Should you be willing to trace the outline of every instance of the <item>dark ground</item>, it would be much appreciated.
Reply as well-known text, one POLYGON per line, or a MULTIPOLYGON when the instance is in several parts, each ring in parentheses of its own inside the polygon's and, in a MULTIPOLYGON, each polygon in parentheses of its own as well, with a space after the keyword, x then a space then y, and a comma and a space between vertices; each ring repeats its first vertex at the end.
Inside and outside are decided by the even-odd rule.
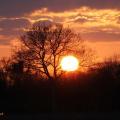
POLYGON ((25 120, 23 119, 28 120, 26 119, 33 120, 120 120, 120 113, 115 112, 113 113, 58 113, 52 114, 48 113, 50 114, 45 113, 43 114, 44 113, 40 114, 41 113, 37 114, 39 113, 29 114, 7 114, 9 115, 5 114, 2 116, 0 117, 3 117, 3 120, 9 119, 12 120, 25 120))

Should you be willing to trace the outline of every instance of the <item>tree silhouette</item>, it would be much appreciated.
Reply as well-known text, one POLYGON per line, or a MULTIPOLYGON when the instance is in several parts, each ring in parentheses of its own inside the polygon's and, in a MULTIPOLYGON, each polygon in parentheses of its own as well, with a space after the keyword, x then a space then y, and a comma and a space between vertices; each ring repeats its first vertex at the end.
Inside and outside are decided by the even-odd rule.
POLYGON ((60 66, 60 61, 63 56, 68 54, 72 54, 77 55, 77 53, 81 54, 81 57, 85 52, 85 50, 83 46, 82 47, 83 41, 78 33, 74 33, 71 29, 67 28, 64 28, 63 25, 59 24, 55 24, 51 23, 50 24, 42 23, 36 23, 38 24, 34 24, 29 30, 28 29, 25 33, 21 38, 22 46, 20 50, 16 52, 17 59, 22 59, 25 61, 27 68, 35 70, 40 72, 44 75, 48 77, 48 79, 56 79, 60 76, 62 72, 60 66))

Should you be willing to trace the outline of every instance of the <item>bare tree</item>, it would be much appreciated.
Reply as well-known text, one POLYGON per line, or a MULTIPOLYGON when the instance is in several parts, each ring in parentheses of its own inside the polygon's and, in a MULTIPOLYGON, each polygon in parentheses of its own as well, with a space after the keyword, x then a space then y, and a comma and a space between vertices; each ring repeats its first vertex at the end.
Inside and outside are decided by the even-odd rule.
POLYGON ((82 54, 86 54, 86 52, 83 46, 82 47, 83 41, 78 33, 74 33, 71 29, 67 28, 65 28, 60 24, 48 24, 38 23, 40 24, 35 24, 28 30, 25 33, 21 38, 22 46, 20 50, 16 52, 16 55, 19 56, 20 59, 26 61, 27 68, 29 68, 37 70, 50 79, 53 78, 58 78, 61 74, 60 61, 63 56, 68 54, 72 54, 77 55, 78 53, 82 55, 80 56, 85 56, 82 54))

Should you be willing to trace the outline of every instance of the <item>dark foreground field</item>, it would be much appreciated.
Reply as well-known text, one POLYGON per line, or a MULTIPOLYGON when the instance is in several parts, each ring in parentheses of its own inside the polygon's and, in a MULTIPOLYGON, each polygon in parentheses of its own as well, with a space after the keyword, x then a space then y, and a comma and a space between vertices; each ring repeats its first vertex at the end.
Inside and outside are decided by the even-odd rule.
POLYGON ((0 117, 3 117, 4 119, 6 118, 12 120, 25 120, 23 119, 30 120, 120 120, 120 113, 116 112, 112 113, 56 113, 54 114, 50 113, 52 114, 48 113, 50 114, 46 113, 42 114, 38 113, 30 114, 7 114, 0 117))
POLYGON ((0 116, 4 120, 8 119, 15 120, 22 120, 26 119, 35 120, 35 119, 42 120, 79 120, 77 119, 84 120, 84 119, 91 120, 120 120, 120 63, 111 62, 94 69, 93 69, 87 73, 81 73, 75 78, 71 77, 62 79, 52 80, 41 79, 39 80, 31 74, 25 73, 21 73, 19 78, 18 74, 9 74, 12 76, 10 82, 6 77, 6 73, 1 73, 0 86, 0 116))

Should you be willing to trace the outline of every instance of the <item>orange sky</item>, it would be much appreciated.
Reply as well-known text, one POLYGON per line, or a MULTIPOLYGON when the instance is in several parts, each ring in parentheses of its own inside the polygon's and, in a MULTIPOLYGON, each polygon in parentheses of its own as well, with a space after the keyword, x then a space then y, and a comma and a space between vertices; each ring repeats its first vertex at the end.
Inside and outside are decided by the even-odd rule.
POLYGON ((120 8, 119 10, 120 1, 118 0, 106 0, 103 2, 97 1, 99 0, 93 0, 94 2, 92 3, 88 0, 83 1, 81 0, 75 0, 74 4, 71 0, 70 0, 71 2, 66 4, 63 0, 61 0, 61 2, 57 0, 56 1, 52 0, 50 4, 50 2, 46 0, 41 2, 36 2, 34 3, 30 0, 32 4, 27 4, 29 0, 22 1, 20 2, 17 0, 14 1, 12 5, 7 2, 6 7, 7 5, 7 10, 5 7, 5 1, 1 0, 0 3, 1 3, 0 8, 0 58, 6 56, 10 56, 10 53, 12 45, 15 44, 14 40, 18 39, 18 37, 22 34, 24 30, 30 26, 32 24, 38 21, 42 21, 46 20, 51 22, 55 22, 62 23, 65 27, 70 27, 77 32, 81 34, 82 39, 86 40, 87 44, 96 51, 97 56, 101 59, 103 59, 111 56, 115 54, 120 54, 120 8), (12 8, 14 4, 15 8, 12 8), (21 10, 16 8, 22 8, 21 10))

